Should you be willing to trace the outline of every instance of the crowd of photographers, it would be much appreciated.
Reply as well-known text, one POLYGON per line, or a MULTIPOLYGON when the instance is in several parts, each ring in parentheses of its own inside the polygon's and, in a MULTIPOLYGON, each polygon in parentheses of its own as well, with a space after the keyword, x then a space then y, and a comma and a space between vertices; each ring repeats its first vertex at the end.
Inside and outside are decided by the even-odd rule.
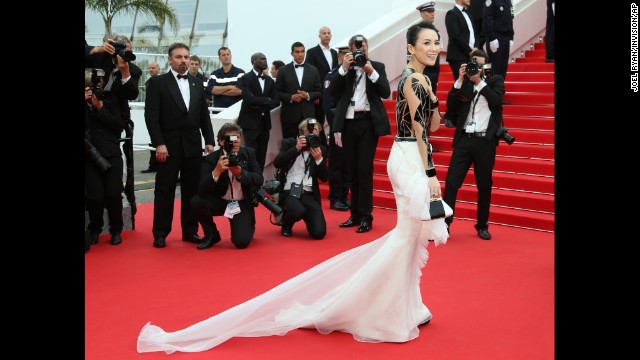
MULTIPOLYGON (((255 53, 251 58, 253 69, 235 85, 243 99, 244 125, 229 123, 223 125, 216 136, 218 150, 207 144, 197 170, 183 167, 193 162, 193 156, 187 158, 179 148, 194 139, 193 130, 210 144, 213 137, 208 111, 204 114, 211 89, 200 85, 196 93, 188 84, 203 84, 202 79, 187 71, 189 64, 189 47, 176 42, 168 48, 170 71, 150 79, 147 98, 158 100, 145 106, 145 122, 156 148, 156 181, 153 235, 153 247, 165 248, 173 211, 173 198, 166 194, 175 192, 175 185, 160 186, 166 176, 188 173, 194 191, 186 191, 183 179, 181 219, 184 240, 196 243, 199 250, 210 248, 221 240, 214 217, 227 216, 231 229, 231 241, 239 249, 245 249, 254 238, 256 223, 254 208, 262 204, 269 210, 272 224, 281 226, 281 236, 292 237, 294 224, 302 220, 310 237, 317 240, 325 238, 327 226, 321 203, 319 182, 335 181, 332 191, 341 186, 341 194, 335 199, 330 193, 331 209, 350 212, 350 218, 339 227, 357 226, 357 233, 371 231, 373 159, 379 136, 390 134, 388 115, 381 100, 391 95, 383 63, 369 60, 367 39, 359 34, 350 39, 348 49, 341 49, 340 54, 327 46, 332 34, 326 26, 320 29, 321 43, 314 50, 327 57, 321 78, 312 56, 305 57, 305 46, 297 41, 292 46, 292 62, 279 68, 276 79, 265 79, 268 63, 265 54, 255 53), (298 131, 288 131, 289 137, 271 140, 282 144, 275 159, 276 179, 263 179, 265 149, 255 140, 270 129, 269 110, 283 104, 283 130, 295 125, 298 131), (324 124, 326 116, 316 116, 314 109, 326 98, 328 126, 324 124), (344 163, 340 169, 328 166, 329 157, 334 164, 344 163), (196 220, 202 226, 204 237, 198 236, 196 220), (250 141, 251 147, 243 144, 248 133, 250 141), (193 118, 195 127, 184 125, 193 118), (323 127, 329 127, 330 136, 325 135, 323 127), (345 198, 350 189, 352 203, 345 198), (268 121, 268 126, 251 126, 268 121), (179 110, 171 115, 167 108, 179 110), (181 79, 188 80, 183 87, 181 79)), ((112 246, 122 243, 122 198, 123 191, 132 207, 132 222, 135 214, 135 198, 133 188, 132 123, 128 101, 138 98, 138 83, 143 72, 132 62, 136 59, 126 36, 118 35, 96 47, 85 44, 85 207, 90 220, 85 229, 85 251, 98 242, 103 228, 103 211, 107 210, 112 246), (125 169, 127 175, 124 187, 122 181, 125 169)), ((464 66, 465 90, 469 81, 493 84, 491 67, 484 52, 478 50, 464 66)), ((497 128, 484 129, 510 145, 514 141, 503 124, 492 122, 497 128)), ((447 178, 445 197, 455 203, 455 189, 460 181, 447 178)), ((449 117, 456 116, 457 103, 453 102, 461 83, 457 81, 450 95, 449 117)), ((462 166, 456 177, 463 177, 469 167, 462 166)), ((464 123, 469 111, 463 109, 459 121, 464 123)), ((490 197, 490 167, 487 194, 481 198, 490 197)), ((483 201, 482 218, 489 217, 483 201)))

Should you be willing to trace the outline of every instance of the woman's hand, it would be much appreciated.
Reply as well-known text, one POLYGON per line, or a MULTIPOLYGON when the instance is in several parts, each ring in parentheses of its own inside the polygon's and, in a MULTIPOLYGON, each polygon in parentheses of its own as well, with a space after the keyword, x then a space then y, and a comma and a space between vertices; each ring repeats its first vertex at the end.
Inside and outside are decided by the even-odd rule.
POLYGON ((436 175, 428 178, 428 186, 430 193, 431 200, 432 199, 442 198, 441 197, 441 187, 436 175))

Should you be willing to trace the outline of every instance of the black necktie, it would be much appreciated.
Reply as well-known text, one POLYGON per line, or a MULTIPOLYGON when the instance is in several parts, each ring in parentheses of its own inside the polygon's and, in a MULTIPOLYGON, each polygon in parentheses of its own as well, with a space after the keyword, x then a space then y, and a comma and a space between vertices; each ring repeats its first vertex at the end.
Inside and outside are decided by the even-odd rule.
POLYGON ((183 79, 181 78, 187 79, 187 75, 186 74, 184 75, 178 74, 177 77, 177 79, 183 79))
POLYGON ((304 66, 304 62, 303 64, 295 64, 294 66, 295 68, 302 67, 304 66))

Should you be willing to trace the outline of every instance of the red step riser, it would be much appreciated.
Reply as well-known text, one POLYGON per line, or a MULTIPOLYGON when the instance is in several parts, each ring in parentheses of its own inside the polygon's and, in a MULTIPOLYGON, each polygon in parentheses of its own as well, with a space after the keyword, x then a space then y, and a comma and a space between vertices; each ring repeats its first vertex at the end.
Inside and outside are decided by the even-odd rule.
MULTIPOLYGON (((539 159, 547 159, 551 160, 555 158, 554 150, 554 146, 546 145, 541 145, 519 144, 517 141, 510 145, 501 140, 500 144, 497 148, 496 155, 501 156, 506 156, 539 159)), ((450 139, 442 138, 432 138, 432 146, 443 151, 453 151, 450 139)), ((391 147, 377 146, 375 155, 375 159, 387 161, 391 147)))
MULTIPOLYGON (((513 173, 539 175, 546 176, 555 176, 555 162, 548 160, 536 160, 512 158, 497 156, 493 171, 509 172, 513 173)), ((435 164, 442 166, 447 166, 449 165, 452 152, 444 151, 433 153, 435 164)), ((374 174, 386 174, 386 160, 376 160, 374 163, 374 174)))
POLYGON ((545 63, 545 58, 543 57, 534 57, 530 58, 515 58, 516 64, 521 63, 545 63))
MULTIPOLYGON (((540 130, 555 130, 555 119, 552 117, 536 117, 502 116, 506 127, 510 129, 540 130)), ((392 134, 396 134, 395 113, 390 113, 390 124, 392 128, 392 134)), ((441 128, 444 128, 444 120, 441 120, 441 128)), ((446 112, 442 112, 443 118, 446 112)))
MULTIPOLYGON (((555 216, 551 214, 547 214, 524 210, 508 209, 495 206, 491 206, 490 213, 490 223, 498 223, 549 231, 554 231, 555 216)), ((374 189, 373 198, 373 206, 391 209, 396 209, 395 199, 392 193, 376 191, 374 189)), ((465 218, 476 219, 477 208, 476 203, 472 204, 456 202, 455 218, 465 218)), ((329 190, 328 185, 320 184, 321 197, 325 200, 328 196, 329 190)), ((455 224, 452 227, 452 235, 455 236, 455 224)))
MULTIPOLYGON (((512 92, 539 93, 554 93, 555 89, 555 84, 552 82, 525 82, 505 81, 505 88, 508 94, 512 92)), ((441 90, 450 91, 454 84, 454 80, 449 80, 445 81, 439 80, 438 83, 438 94, 441 90)))
MULTIPOLYGON (((520 143, 516 140, 512 145, 509 145, 505 142, 501 140, 496 150, 496 154, 502 156, 512 156, 528 158, 543 159, 555 159, 555 153, 554 146, 550 145, 536 145, 520 143)), ((451 140, 446 138, 435 138, 431 138, 433 146, 440 150, 453 151, 451 144, 451 140)))
MULTIPOLYGON (((516 71, 513 69, 511 69, 512 65, 520 65, 518 64, 510 64, 507 72, 506 81, 529 82, 555 82, 555 76, 553 71, 537 72, 516 71)), ((453 76, 450 71, 443 72, 441 71, 438 81, 453 81, 453 76)), ((524 63, 521 65, 544 65, 546 64, 530 63, 524 63)))
MULTIPOLYGON (((493 187, 505 189, 528 191, 529 192, 554 193, 554 178, 545 177, 522 175, 494 172, 493 175, 493 187)), ((392 187, 387 175, 374 175, 373 180, 373 188, 379 190, 392 191, 392 187)), ((438 178, 443 182, 449 169, 445 166, 437 166, 438 178)), ((475 185, 475 177, 472 170, 466 174, 463 184, 475 185)))
MULTIPOLYGON (((555 133, 550 131, 524 130, 518 130, 507 127, 510 135, 516 138, 515 142, 554 145, 555 143, 555 133)), ((432 139, 443 138, 447 138, 451 141, 454 134, 454 128, 448 128, 442 125, 436 132, 432 132, 432 139)), ((384 146, 391 147, 393 143, 393 136, 390 135, 379 138, 378 146, 384 146)), ((395 127, 391 130, 395 130, 395 127)), ((395 134, 395 131, 391 132, 395 134)))
MULTIPOLYGON (((510 102, 510 105, 551 105, 555 104, 555 94, 551 93, 546 94, 536 93, 525 93, 505 92, 504 99, 510 102)), ((437 97, 445 102, 448 97, 448 90, 443 89, 436 92, 437 97)))
MULTIPOLYGON (((503 105, 503 116, 522 116, 545 117, 555 117, 555 105, 503 105)), ((389 114, 390 120, 395 119, 395 101, 391 100, 384 100, 383 103, 389 114)), ((446 97, 440 101, 439 108, 441 112, 447 112, 446 97)))
POLYGON ((545 58, 546 54, 546 52, 543 48, 542 50, 527 50, 524 52, 524 56, 527 58, 541 58, 539 57, 545 58))

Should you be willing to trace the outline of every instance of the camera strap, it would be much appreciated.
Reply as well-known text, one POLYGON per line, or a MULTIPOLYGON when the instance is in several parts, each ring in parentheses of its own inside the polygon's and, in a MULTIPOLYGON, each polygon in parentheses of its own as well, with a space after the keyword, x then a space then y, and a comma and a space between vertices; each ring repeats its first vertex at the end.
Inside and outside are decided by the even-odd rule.
POLYGON ((474 97, 472 105, 472 122, 474 121, 475 113, 475 108, 480 96, 478 91, 476 90, 474 90, 474 97))
MULTIPOLYGON (((360 75, 354 83, 352 90, 351 99, 353 101, 355 101, 355 99, 353 99, 353 97, 355 93, 356 88, 359 83, 365 72, 362 68, 362 72, 360 75)), ((354 72, 355 70, 357 74, 357 69, 356 71, 354 67, 354 72)))

